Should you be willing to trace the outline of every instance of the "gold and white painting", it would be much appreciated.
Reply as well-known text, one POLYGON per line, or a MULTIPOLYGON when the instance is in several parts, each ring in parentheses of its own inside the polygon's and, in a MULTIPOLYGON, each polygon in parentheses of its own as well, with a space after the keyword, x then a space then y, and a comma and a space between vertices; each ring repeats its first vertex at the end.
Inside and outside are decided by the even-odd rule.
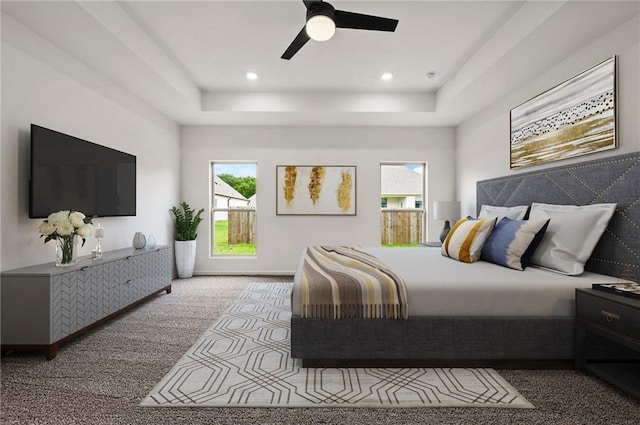
POLYGON ((511 110, 511 152, 510 167, 514 169, 602 151, 615 148, 617 144, 616 135, 616 56, 597 65, 520 105, 511 110))
POLYGON ((276 167, 277 185, 276 215, 356 215, 356 166, 309 166, 283 165, 276 167))

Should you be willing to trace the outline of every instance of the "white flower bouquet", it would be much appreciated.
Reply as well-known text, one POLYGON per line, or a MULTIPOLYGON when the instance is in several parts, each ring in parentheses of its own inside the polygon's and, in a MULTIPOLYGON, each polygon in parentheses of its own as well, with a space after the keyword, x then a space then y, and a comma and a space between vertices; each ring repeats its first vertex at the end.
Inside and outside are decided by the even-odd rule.
POLYGON ((74 251, 76 237, 81 238, 83 247, 87 237, 93 235, 93 227, 91 218, 85 216, 82 212, 75 211, 63 210, 49 215, 38 228, 42 238, 45 237, 45 243, 51 240, 57 240, 57 251, 61 255, 57 255, 56 265, 68 265, 73 263, 75 258, 74 251))

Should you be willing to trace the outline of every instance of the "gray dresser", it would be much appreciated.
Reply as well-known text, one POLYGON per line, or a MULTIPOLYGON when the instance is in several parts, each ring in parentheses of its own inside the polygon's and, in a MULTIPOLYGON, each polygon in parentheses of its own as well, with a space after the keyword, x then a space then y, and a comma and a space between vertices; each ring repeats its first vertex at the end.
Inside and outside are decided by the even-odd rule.
POLYGON ((53 359, 57 354, 59 346, 121 313, 164 291, 171 293, 172 263, 171 249, 166 246, 159 246, 152 250, 138 250, 131 248, 105 252, 101 261, 93 261, 87 257, 83 258, 74 266, 60 268, 51 263, 11 270, 3 271, 0 286, 1 310, 1 353, 18 350, 45 350, 47 360, 53 359))

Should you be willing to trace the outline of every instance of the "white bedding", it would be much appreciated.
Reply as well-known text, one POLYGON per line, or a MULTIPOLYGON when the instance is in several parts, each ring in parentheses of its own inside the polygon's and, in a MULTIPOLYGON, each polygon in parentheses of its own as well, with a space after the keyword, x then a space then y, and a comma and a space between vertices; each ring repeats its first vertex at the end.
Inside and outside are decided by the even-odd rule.
MULTIPOLYGON (((402 276, 406 281, 409 304, 409 316, 558 316, 574 317, 574 306, 575 288, 590 288, 592 283, 610 283, 620 281, 614 277, 585 272, 579 276, 569 276, 530 266, 525 271, 519 271, 482 261, 470 264, 464 263, 442 256, 439 249, 431 248, 394 248, 369 247, 361 249, 377 257, 402 276)), ((292 298, 292 313, 299 316, 300 308, 298 292, 294 287, 292 298)), ((298 285, 302 262, 300 260, 293 284, 298 285)))

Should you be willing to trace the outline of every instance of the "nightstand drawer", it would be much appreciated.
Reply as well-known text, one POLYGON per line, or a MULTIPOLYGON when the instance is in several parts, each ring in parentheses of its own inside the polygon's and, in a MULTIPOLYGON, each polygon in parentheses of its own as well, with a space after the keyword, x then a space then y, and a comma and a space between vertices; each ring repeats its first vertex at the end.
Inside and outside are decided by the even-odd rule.
POLYGON ((577 318, 590 321, 594 323, 636 339, 640 339, 640 310, 600 297, 593 296, 589 294, 578 291, 576 295, 576 314, 577 318))

